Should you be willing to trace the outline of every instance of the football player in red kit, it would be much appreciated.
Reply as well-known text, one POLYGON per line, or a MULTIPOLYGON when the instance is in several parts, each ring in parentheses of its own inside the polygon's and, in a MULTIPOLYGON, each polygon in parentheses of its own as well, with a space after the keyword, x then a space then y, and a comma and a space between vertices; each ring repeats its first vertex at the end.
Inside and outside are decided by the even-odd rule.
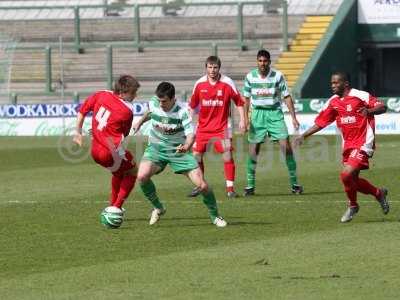
MULTIPOLYGON (((198 110, 198 121, 195 144, 193 146, 193 152, 204 174, 203 156, 207 150, 207 146, 214 145, 214 149, 221 154, 224 162, 224 172, 226 183, 226 190, 228 198, 232 198, 237 196, 234 190, 235 170, 235 165, 232 153, 232 138, 231 109, 231 101, 235 102, 239 115, 239 128, 243 133, 246 129, 244 110, 244 102, 232 79, 220 73, 221 62, 219 58, 215 56, 211 56, 206 59, 205 65, 206 69, 206 75, 202 76, 195 84, 189 105, 192 111, 198 110)), ((200 191, 195 188, 189 196, 197 196, 200 191)))
POLYGON ((360 170, 369 169, 369 158, 372 157, 375 147, 375 121, 374 116, 386 112, 386 106, 376 98, 372 96, 367 92, 351 88, 349 75, 342 72, 334 72, 331 78, 331 87, 334 94, 327 102, 315 120, 315 124, 300 136, 296 138, 295 143, 300 144, 307 137, 319 131, 331 123, 335 121, 339 130, 341 131, 343 139, 343 167, 340 177, 344 187, 348 200, 348 208, 342 217, 341 222, 349 222, 359 210, 359 206, 357 202, 357 192, 374 196, 380 205, 385 215, 389 212, 389 205, 387 197, 388 190, 384 188, 377 188, 365 179, 359 176, 360 170))
POLYGON ((132 126, 133 114, 133 109, 132 102, 135 98, 140 85, 136 79, 129 75, 122 75, 116 82, 113 91, 104 90, 96 92, 88 97, 82 105, 78 113, 77 118, 76 132, 73 141, 81 147, 83 142, 82 129, 85 117, 89 112, 93 112, 92 121, 92 143, 91 154, 95 162, 106 168, 112 173, 111 188, 110 205, 121 209, 124 202, 133 188, 135 184, 137 172, 137 168, 132 154, 124 148, 124 140, 128 136, 132 126))

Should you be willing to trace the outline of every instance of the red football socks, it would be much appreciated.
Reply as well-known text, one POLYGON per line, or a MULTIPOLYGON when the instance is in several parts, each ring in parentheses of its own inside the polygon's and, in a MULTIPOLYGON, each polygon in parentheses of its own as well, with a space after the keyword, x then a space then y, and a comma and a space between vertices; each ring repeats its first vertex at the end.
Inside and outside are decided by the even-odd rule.
POLYGON ((361 178, 358 178, 357 183, 357 190, 362 193, 365 194, 373 195, 377 200, 380 195, 380 190, 365 179, 361 178))
POLYGON ((341 180, 344 186, 344 190, 347 195, 349 202, 349 207, 358 207, 357 198, 357 182, 356 180, 351 173, 342 172, 340 175, 341 180))
POLYGON ((226 182, 226 191, 229 192, 233 192, 234 190, 233 184, 235 179, 235 164, 233 160, 232 160, 228 162, 224 162, 224 171, 226 182))
POLYGON ((119 208, 121 208, 126 198, 127 198, 134 187, 136 180, 137 177, 133 175, 129 174, 129 175, 124 176, 121 182, 119 192, 116 200, 113 204, 113 206, 115 206, 119 208))
POLYGON ((123 178, 115 175, 112 175, 111 184, 111 195, 109 203, 111 207, 112 206, 113 206, 115 201, 117 200, 119 191, 120 189, 121 182, 123 178))
POLYGON ((235 164, 233 160, 232 160, 228 162, 224 162, 224 169, 225 179, 228 181, 234 181, 235 179, 235 164))

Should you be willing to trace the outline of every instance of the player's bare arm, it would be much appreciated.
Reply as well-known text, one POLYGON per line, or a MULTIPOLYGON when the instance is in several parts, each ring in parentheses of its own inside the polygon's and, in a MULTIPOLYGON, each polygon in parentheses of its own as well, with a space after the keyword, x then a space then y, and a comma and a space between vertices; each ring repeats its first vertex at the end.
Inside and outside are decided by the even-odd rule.
POLYGON ((243 97, 244 107, 245 113, 247 118, 249 116, 250 102, 250 98, 248 97, 243 97))
POLYGON ((188 104, 188 111, 191 118, 193 120, 194 117, 196 113, 195 109, 192 109, 188 104))
POLYGON ((371 108, 362 107, 362 108, 358 110, 358 112, 365 116, 370 116, 382 114, 386 112, 387 111, 387 107, 383 104, 377 104, 375 107, 371 108))
MULTIPOLYGON (((198 110, 197 112, 195 107, 194 109, 189 106, 188 107, 188 111, 194 125, 196 125, 194 126, 197 127, 198 121, 198 110)), ((196 128, 195 129, 196 132, 196 128)))
POLYGON ((145 122, 149 121, 151 117, 151 113, 150 111, 146 111, 143 115, 139 120, 139 121, 134 124, 133 124, 132 128, 134 132, 135 133, 139 131, 141 127, 145 122))
POLYGON ((306 138, 321 130, 322 128, 315 124, 306 131, 302 134, 296 137, 295 138, 293 142, 295 146, 297 146, 301 145, 306 138))
POLYGON ((83 144, 83 140, 82 129, 84 121, 85 116, 82 113, 78 112, 77 116, 76 131, 73 138, 73 142, 80 146, 84 145, 83 144))
POLYGON ((195 139, 195 135, 193 134, 188 134, 186 137, 185 143, 184 144, 180 144, 177 148, 176 152, 179 153, 185 153, 193 146, 195 139))
POLYGON ((287 106, 292 119, 293 126, 295 130, 298 130, 299 128, 299 123, 297 119, 292 98, 290 95, 289 95, 284 98, 286 105, 287 106))
POLYGON ((250 120, 249 110, 250 112, 250 98, 248 97, 243 97, 244 99, 244 111, 246 123, 246 130, 250 129, 249 128, 250 120))
POLYGON ((245 110, 243 106, 239 106, 237 107, 239 114, 239 119, 240 117, 239 124, 239 129, 241 133, 242 133, 246 132, 247 128, 247 122, 245 110))

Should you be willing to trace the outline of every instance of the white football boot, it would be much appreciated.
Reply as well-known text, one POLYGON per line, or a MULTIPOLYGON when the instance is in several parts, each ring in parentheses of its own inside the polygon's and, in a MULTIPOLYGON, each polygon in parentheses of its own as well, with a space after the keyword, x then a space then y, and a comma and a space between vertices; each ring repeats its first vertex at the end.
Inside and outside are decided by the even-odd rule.
POLYGON ((152 225, 158 222, 161 216, 161 215, 165 214, 166 210, 167 209, 162 209, 154 208, 151 212, 149 223, 151 225, 152 225))
POLYGON ((344 214, 341 219, 341 223, 343 223, 350 222, 353 218, 358 212, 359 211, 359 207, 349 207, 344 214))
POLYGON ((219 216, 215 218, 213 222, 213 224, 217 226, 218 227, 222 228, 227 226, 227 222, 220 216, 219 216))

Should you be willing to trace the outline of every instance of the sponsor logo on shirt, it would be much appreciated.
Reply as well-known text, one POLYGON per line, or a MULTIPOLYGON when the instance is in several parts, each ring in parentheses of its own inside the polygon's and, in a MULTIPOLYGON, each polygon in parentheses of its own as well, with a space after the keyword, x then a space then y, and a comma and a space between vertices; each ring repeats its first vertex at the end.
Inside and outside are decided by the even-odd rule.
POLYGON ((266 97, 273 96, 273 92, 272 94, 269 89, 260 89, 256 91, 256 95, 258 96, 262 96, 266 97))
POLYGON ((341 124, 352 124, 356 122, 356 117, 354 116, 344 116, 346 117, 341 117, 340 122, 341 120, 341 124))
POLYGON ((223 105, 223 101, 221 100, 215 99, 217 100, 209 100, 203 99, 202 102, 202 106, 211 107, 217 107, 215 106, 222 107, 223 105))
POLYGON ((163 126, 159 124, 155 124, 154 127, 154 129, 163 134, 168 135, 173 135, 177 133, 182 127, 183 126, 169 127, 163 126))

